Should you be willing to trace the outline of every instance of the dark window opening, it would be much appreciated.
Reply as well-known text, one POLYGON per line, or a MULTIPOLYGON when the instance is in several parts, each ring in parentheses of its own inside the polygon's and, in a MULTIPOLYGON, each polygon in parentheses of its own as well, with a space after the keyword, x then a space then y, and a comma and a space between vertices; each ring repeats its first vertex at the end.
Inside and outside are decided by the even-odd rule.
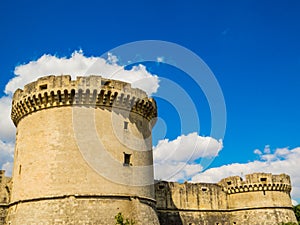
POLYGON ((128 122, 126 121, 124 121, 124 129, 127 130, 128 128, 128 122))
POLYGON ((22 167, 20 164, 19 169, 19 175, 21 175, 21 171, 22 167))
POLYGON ((61 92, 59 90, 57 93, 58 97, 58 101, 61 102, 62 102, 61 92))
POLYGON ((228 180, 227 185, 231 185, 232 183, 233 182, 229 181, 228 180))
POLYGON ((207 191, 208 190, 207 187, 202 187, 201 190, 203 191, 207 191))
POLYGON ((124 161, 123 165, 125 166, 129 166, 132 164, 130 162, 131 154, 126 154, 124 151, 124 161))
POLYGON ((267 181, 267 178, 260 178, 260 181, 267 181))
POLYGON ((233 224, 236 224, 236 222, 233 222, 233 224))
POLYGON ((101 86, 109 85, 111 82, 112 81, 101 80, 101 86))
POLYGON ((47 84, 42 85, 38 86, 40 87, 40 90, 44 90, 47 89, 47 84))
POLYGON ((159 185, 159 189, 164 189, 164 185, 159 185))

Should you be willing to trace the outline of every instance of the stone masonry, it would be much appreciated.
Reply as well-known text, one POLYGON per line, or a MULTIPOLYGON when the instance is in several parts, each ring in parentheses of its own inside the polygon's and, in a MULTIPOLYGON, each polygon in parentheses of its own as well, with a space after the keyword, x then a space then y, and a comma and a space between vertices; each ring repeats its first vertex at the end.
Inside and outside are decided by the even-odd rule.
POLYGON ((241 224, 246 225, 265 224, 276 225, 282 222, 296 222, 290 198, 291 185, 289 176, 284 174, 276 175, 262 173, 248 174, 244 180, 238 176, 226 178, 215 184, 201 183, 180 183, 160 181, 154 184, 151 130, 155 123, 157 115, 157 107, 154 99, 148 97, 145 92, 132 87, 128 83, 103 78, 99 76, 79 77, 74 81, 67 75, 60 76, 46 76, 26 85, 23 90, 19 89, 15 92, 13 99, 11 117, 17 128, 14 160, 13 177, 9 178, 4 175, 4 171, 0 171, 0 225, 53 224, 84 224, 115 225, 115 216, 120 212, 127 218, 134 220, 136 225, 220 225, 241 224))
POLYGON ((156 192, 157 210, 161 225, 166 225, 170 224, 177 225, 229 225, 233 224, 252 225, 277 225, 283 222, 296 222, 295 216, 292 210, 291 198, 290 197, 291 185, 289 176, 284 174, 275 175, 264 173, 247 174, 245 180, 238 176, 222 179, 218 184, 200 183, 178 183, 161 181, 156 184, 156 192))

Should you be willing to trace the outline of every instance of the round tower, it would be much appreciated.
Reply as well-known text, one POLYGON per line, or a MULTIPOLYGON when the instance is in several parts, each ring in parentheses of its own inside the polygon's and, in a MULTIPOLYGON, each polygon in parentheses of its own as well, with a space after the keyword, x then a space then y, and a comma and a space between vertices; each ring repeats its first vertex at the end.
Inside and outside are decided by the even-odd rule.
POLYGON ((291 196, 290 198, 291 186, 290 178, 287 174, 274 175, 270 173, 253 173, 245 176, 245 180, 238 176, 234 176, 223 179, 218 183, 227 194, 228 204, 228 208, 231 212, 232 216, 232 221, 236 224, 257 224, 263 221, 268 224, 276 225, 283 222, 297 222, 292 207, 291 196))
POLYGON ((130 84, 120 81, 105 79, 99 76, 79 77, 72 81, 70 76, 46 76, 26 85, 23 91, 19 89, 14 93, 11 116, 17 129, 11 198, 7 221, 10 224, 116 224, 115 216, 120 212, 125 218, 132 219, 137 224, 159 224, 155 210, 155 206, 153 182, 153 167, 151 130, 157 115, 156 103, 152 98, 148 98, 145 92, 139 89, 132 88, 130 84))

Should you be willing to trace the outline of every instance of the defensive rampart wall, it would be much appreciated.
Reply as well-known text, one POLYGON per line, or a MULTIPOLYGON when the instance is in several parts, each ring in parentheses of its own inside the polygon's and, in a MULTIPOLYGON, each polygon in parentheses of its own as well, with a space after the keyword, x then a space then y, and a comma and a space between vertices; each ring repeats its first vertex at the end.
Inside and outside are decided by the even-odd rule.
POLYGON ((217 184, 195 183, 184 183, 182 184, 170 182, 158 182, 155 187, 158 213, 161 225, 174 224, 178 225, 193 224, 217 224, 222 225, 236 224, 251 225, 255 224, 260 225, 264 224, 277 225, 282 222, 296 222, 295 216, 292 210, 291 198, 290 197, 291 185, 289 176, 284 174, 276 175, 261 173, 247 174, 245 180, 238 176, 230 177, 223 179, 217 184))

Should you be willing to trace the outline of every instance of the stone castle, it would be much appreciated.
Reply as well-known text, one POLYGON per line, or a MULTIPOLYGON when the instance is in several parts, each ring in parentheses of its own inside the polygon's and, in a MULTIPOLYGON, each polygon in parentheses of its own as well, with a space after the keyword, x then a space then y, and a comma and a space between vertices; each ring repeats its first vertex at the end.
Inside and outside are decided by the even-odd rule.
POLYGON ((12 178, 6 177, 4 171, 0 171, 0 224, 22 225, 27 224, 37 224, 112 225, 116 223, 115 216, 119 213, 134 221, 136 225, 224 225, 239 224, 246 225, 265 224, 276 225, 282 222, 296 222, 290 198, 291 185, 289 176, 284 174, 277 175, 258 173, 246 175, 245 180, 237 176, 226 178, 215 184, 203 183, 179 183, 162 181, 154 182, 151 131, 157 116, 157 107, 154 99, 148 97, 144 91, 132 87, 128 83, 103 78, 99 76, 79 77, 72 81, 70 75, 43 77, 16 91, 13 97, 11 117, 17 128, 13 174, 12 178))

